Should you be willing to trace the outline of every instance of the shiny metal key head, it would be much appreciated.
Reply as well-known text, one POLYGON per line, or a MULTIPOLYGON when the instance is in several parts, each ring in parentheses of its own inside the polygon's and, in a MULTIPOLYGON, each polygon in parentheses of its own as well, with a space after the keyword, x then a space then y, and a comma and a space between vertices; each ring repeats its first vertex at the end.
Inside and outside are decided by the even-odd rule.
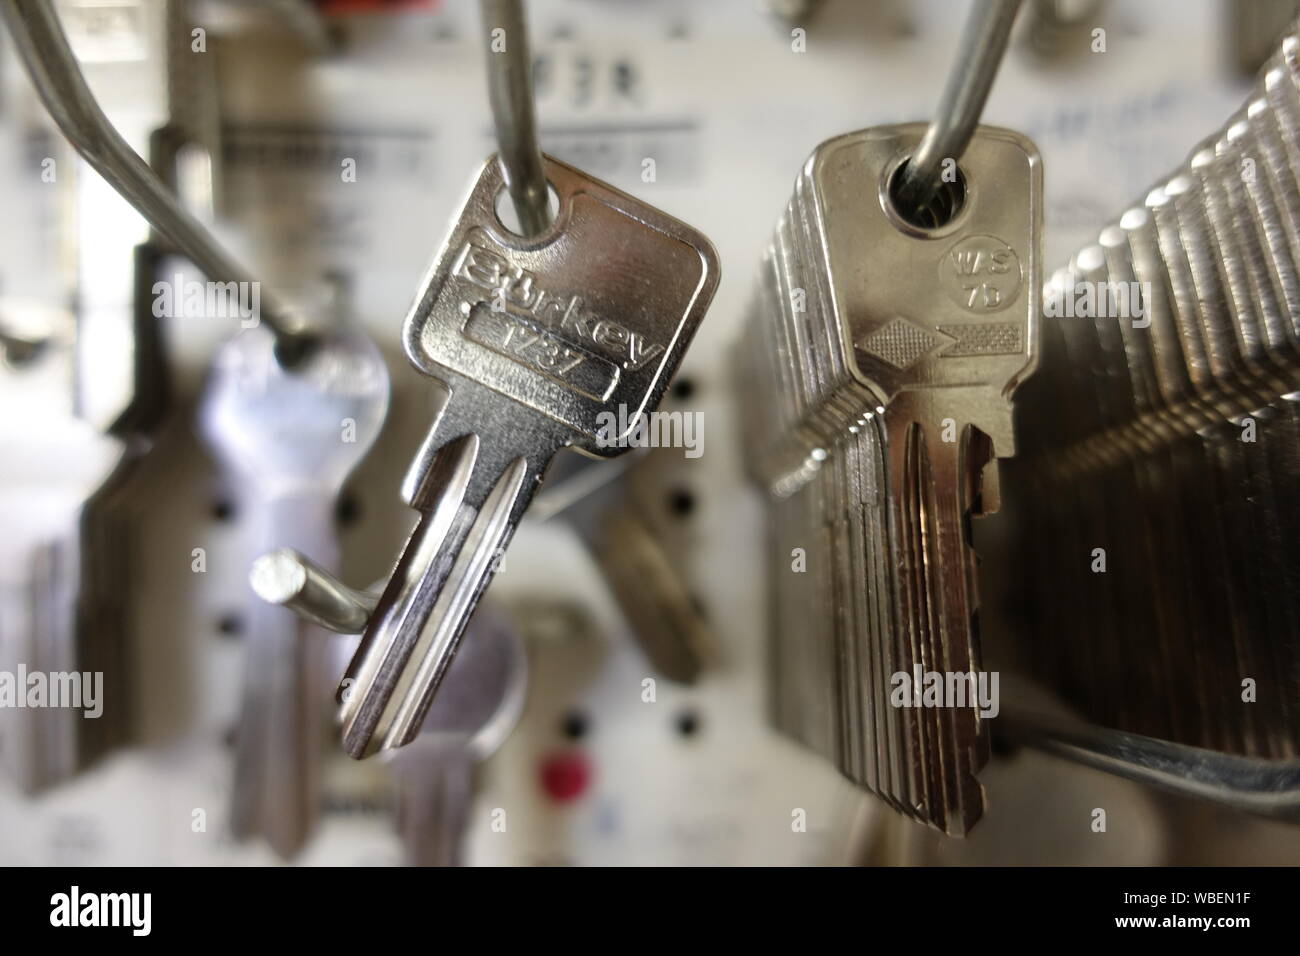
POLYGON ((925 124, 903 124, 855 132, 823 143, 809 160, 839 332, 856 377, 886 405, 900 391, 917 388, 1001 385, 1004 398, 1031 372, 1035 362, 1041 282, 1042 165, 1037 149, 1026 137, 1008 130, 980 126, 957 166, 959 174, 951 192, 961 196, 952 219, 932 227, 914 224, 897 209, 891 197, 892 179, 922 138, 925 124))
POLYGON ((558 198, 558 213, 547 231, 532 237, 517 236, 500 223, 495 206, 506 185, 495 155, 484 165, 405 322, 402 339, 412 364, 435 378, 458 375, 480 383, 574 430, 574 446, 605 457, 622 451, 602 433, 602 412, 625 407, 629 423, 656 407, 711 300, 719 278, 718 254, 700 232, 639 200, 547 156, 546 175, 558 198))
POLYGON ((294 475, 312 483, 339 486, 372 445, 387 412, 389 389, 388 370, 376 345, 365 335, 336 331, 322 334, 309 356, 289 369, 279 364, 274 353, 275 340, 269 330, 259 327, 245 330, 227 342, 217 353, 206 385, 199 417, 201 433, 226 467, 247 478, 283 481, 294 475))

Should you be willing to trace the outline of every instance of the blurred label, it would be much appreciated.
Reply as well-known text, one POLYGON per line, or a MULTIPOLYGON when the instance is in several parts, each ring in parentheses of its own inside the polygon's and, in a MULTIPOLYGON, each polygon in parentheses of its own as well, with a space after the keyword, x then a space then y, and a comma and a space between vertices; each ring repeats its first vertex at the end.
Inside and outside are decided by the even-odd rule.
POLYGON ((626 189, 633 189, 639 183, 683 184, 697 178, 699 166, 699 129, 693 121, 637 122, 544 128, 540 133, 543 151, 590 174, 626 189))
POLYGON ((72 4, 59 5, 69 42, 79 60, 90 63, 145 60, 147 53, 145 12, 141 0, 78 0, 72 4))
POLYGON ((228 169, 239 168, 261 173, 281 171, 340 175, 349 159, 369 177, 425 177, 430 175, 432 134, 422 129, 354 129, 292 124, 231 124, 223 130, 223 157, 228 169))

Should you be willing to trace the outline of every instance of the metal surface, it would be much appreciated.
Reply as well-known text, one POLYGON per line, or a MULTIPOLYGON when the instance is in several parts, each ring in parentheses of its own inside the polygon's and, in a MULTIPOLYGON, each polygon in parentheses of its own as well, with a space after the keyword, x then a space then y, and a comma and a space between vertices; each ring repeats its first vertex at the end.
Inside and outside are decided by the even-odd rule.
POLYGON ((962 45, 935 115, 907 164, 902 168, 895 200, 905 210, 918 210, 926 207, 941 187, 944 161, 960 162, 978 124, 1005 53, 1021 0, 972 0, 971 11, 963 33, 962 45))
MULTIPOLYGON (((527 665, 523 643, 504 613, 488 604, 481 604, 467 625, 465 647, 449 667, 445 691, 432 703, 416 740, 393 756, 397 793, 396 822, 409 866, 464 865, 463 837, 475 791, 476 765, 490 757, 505 741, 518 720, 525 700, 527 665)), ((260 598, 293 611, 302 618, 339 633, 356 634, 364 629, 379 595, 348 588, 323 569, 291 549, 281 549, 258 559, 249 577, 260 598)))
MULTIPOLYGON (((218 243, 208 230, 181 206, 175 197, 111 125, 86 83, 50 0, 11 0, 0 8, 20 58, 52 118, 85 160, 152 224, 214 282, 253 283, 253 279, 218 243)), ((287 361, 295 360, 304 349, 308 329, 303 319, 262 290, 260 318, 276 336, 281 356, 287 361)))
POLYGON ((1231 47, 1230 53, 1238 70, 1245 75, 1253 77, 1275 52, 1280 39, 1287 31, 1300 8, 1295 0, 1225 0, 1231 47))
POLYGON ((496 134, 498 154, 505 180, 523 235, 532 236, 542 233, 551 223, 546 175, 538 139, 532 83, 533 60, 530 56, 523 0, 480 0, 488 68, 489 96, 496 134))
POLYGON ((568 446, 609 458, 625 451, 614 431, 602 433, 607 413, 627 421, 655 408, 717 287, 717 257, 707 239, 686 225, 555 160, 547 160, 548 177, 560 197, 559 215, 546 234, 523 240, 503 229, 493 210, 503 174, 493 158, 484 167, 437 258, 403 327, 405 350, 416 367, 445 385, 429 432, 403 484, 403 499, 422 515, 389 580, 344 683, 352 689, 342 708, 344 750, 358 758, 411 741, 455 652, 465 625, 556 450, 568 446))
POLYGON ((714 642, 699 605, 688 584, 684 563, 688 555, 670 549, 661 530, 651 519, 656 509, 643 489, 648 485, 659 493, 670 484, 662 478, 671 459, 681 456, 681 451, 670 447, 634 451, 612 462, 568 455, 547 473, 547 484, 529 512, 535 518, 540 505, 546 518, 557 514, 573 528, 589 551, 642 652, 657 673, 683 684, 694 684, 715 656, 714 642))

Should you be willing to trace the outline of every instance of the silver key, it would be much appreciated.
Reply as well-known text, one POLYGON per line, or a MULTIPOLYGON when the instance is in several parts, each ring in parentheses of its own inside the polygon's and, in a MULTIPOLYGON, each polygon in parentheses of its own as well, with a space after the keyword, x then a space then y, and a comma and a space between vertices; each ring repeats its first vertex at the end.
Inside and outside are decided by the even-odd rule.
POLYGON ((1007 541, 1029 568, 1050 568, 1054 593, 1077 597, 1064 609, 1055 601, 1031 601, 1017 643, 1028 669, 1094 722, 1128 732, 1237 755, 1286 758, 1299 751, 1300 602, 1295 601, 1300 572, 1294 553, 1300 460, 1300 416, 1295 399, 1300 378, 1300 97, 1300 36, 1294 26, 1285 33, 1243 106, 1217 132, 1193 148, 1188 159, 1121 215, 1053 277, 1046 294, 1058 304, 1073 300, 1078 279, 1130 292, 1129 308, 1048 320, 1042 366, 1020 424, 1029 454, 1008 470, 1008 499, 1016 506, 1007 541), (1086 556, 1096 547, 1106 548, 1107 574, 1093 573, 1086 556), (1242 680, 1255 680, 1257 699, 1244 702, 1242 680))
POLYGON ((467 626, 465 646, 451 664, 443 689, 432 703, 416 741, 394 754, 398 794, 397 821, 409 866, 459 866, 464 862, 464 841, 476 785, 477 767, 505 742, 522 712, 527 685, 527 663, 522 640, 504 615, 489 603, 481 603, 467 626))
POLYGON ((925 214, 913 222, 896 211, 889 196, 898 168, 918 146, 923 125, 874 128, 827 141, 808 160, 764 266, 755 315, 742 345, 745 374, 766 401, 751 408, 747 429, 751 471, 772 496, 772 586, 776 599, 775 698, 778 725, 835 761, 842 771, 907 813, 951 833, 964 833, 982 812, 983 798, 975 774, 988 757, 988 732, 974 705, 900 709, 892 702, 893 676, 916 671, 969 674, 980 669, 973 618, 977 608, 973 558, 964 528, 968 515, 996 510, 996 469, 984 466, 1013 452, 1010 394, 1032 368, 1037 329, 1041 169, 1033 144, 1011 132, 980 127, 959 164, 965 179, 944 189, 925 214), (805 577, 789 570, 792 548, 805 548, 810 566, 805 577), (824 609, 809 621, 809 605, 824 609))
MULTIPOLYGON (((334 332, 322 336, 307 357, 286 371, 275 358, 272 334, 254 327, 229 340, 217 353, 202 401, 200 423, 203 436, 240 489, 238 498, 265 549, 271 544, 299 547, 327 565, 336 562, 337 550, 333 532, 335 503, 344 481, 374 443, 386 414, 389 394, 388 373, 377 347, 360 332, 334 332)), ((237 744, 231 828, 240 837, 262 834, 282 857, 292 857, 308 838, 318 804, 318 759, 329 697, 324 642, 315 626, 299 621, 292 612, 250 597, 246 635, 245 675, 237 744)))
POLYGON ((547 475, 547 486, 533 506, 547 517, 557 514, 571 525, 592 556, 647 661, 663 676, 684 684, 693 684, 713 655, 712 637, 702 614, 663 535, 648 514, 651 498, 661 498, 666 484, 657 474, 671 465, 670 450, 660 449, 630 454, 617 462, 594 461, 575 454, 559 457, 547 475))
POLYGON ((496 218, 495 202, 505 185, 495 157, 485 164, 404 325, 404 349, 417 368, 446 385, 432 427, 403 484, 403 497, 422 516, 396 566, 344 681, 351 692, 342 707, 344 749, 358 758, 411 742, 454 654, 467 621, 555 451, 568 446, 605 458, 625 450, 601 440, 605 412, 629 421, 655 408, 713 295, 718 279, 717 255, 704 235, 643 203, 551 158, 546 160, 546 174, 560 201, 556 221, 542 234, 526 239, 510 234, 496 218))
MULTIPOLYGON (((93 647, 82 647, 77 611, 82 590, 82 525, 88 501, 121 466, 126 451, 122 442, 103 434, 74 414, 70 389, 71 352, 55 333, 25 359, 16 363, 0 362, 0 404, 31 413, 6 415, 0 423, 0 525, 6 529, 0 549, 0 670, 15 675, 85 674, 90 680, 98 669, 93 647)), ((27 708, 13 701, 0 708, 0 751, 6 770, 23 790, 33 793, 70 777, 96 753, 86 740, 91 720, 83 718, 84 708, 64 707, 27 708)), ((104 711, 96 720, 114 721, 125 705, 124 700, 97 701, 104 711)), ((28 685, 25 680, 14 688, 26 700, 28 685)))
MULTIPOLYGON (((527 682, 527 661, 522 640, 508 617, 482 602, 466 627, 467 645, 452 663, 443 692, 434 699, 416 741, 393 754, 397 795, 397 822, 409 865, 460 866, 463 856, 462 845, 475 788, 477 765, 491 756, 508 737, 522 712, 527 682)), ((353 635, 363 630, 378 601, 378 593, 349 588, 302 554, 283 547, 255 561, 249 579, 260 598, 337 633, 353 635)), ((356 650, 352 647, 339 647, 349 655, 356 650)))
MULTIPOLYGON (((0 254, 13 271, 5 277, 6 292, 17 286, 45 302, 67 297, 75 283, 76 318, 28 300, 0 300, 0 391, 7 406, 33 410, 0 425, 0 473, 4 479, 7 536, 0 548, 0 668, 31 673, 75 672, 100 685, 101 716, 84 720, 80 708, 53 707, 36 710, 0 708, 0 752, 22 788, 36 790, 58 783, 121 741, 130 730, 127 606, 132 549, 122 505, 129 477, 165 407, 166 389, 156 321, 150 311, 154 258, 150 250, 132 243, 146 232, 141 222, 96 175, 59 176, 59 185, 24 196, 12 214, 36 221, 56 222, 51 233, 66 243, 69 229, 78 241, 66 276, 24 248, 20 258, 4 242, 0 254), (56 216, 59 207, 74 208, 76 216, 56 216)), ((9 170, 10 155, 17 159, 20 110, 12 110, 0 124, 0 163, 15 181, 31 182, 35 174, 27 161, 9 170)), ((141 36, 143 55, 119 69, 118 80, 141 80, 156 74, 159 50, 150 37, 141 36)), ((40 248, 28 232, 10 229, 5 238, 40 248)), ((31 95, 25 86, 3 92, 21 98, 31 95)), ((76 161, 58 152, 60 165, 76 161)), ((113 89, 139 86, 122 82, 113 89)))

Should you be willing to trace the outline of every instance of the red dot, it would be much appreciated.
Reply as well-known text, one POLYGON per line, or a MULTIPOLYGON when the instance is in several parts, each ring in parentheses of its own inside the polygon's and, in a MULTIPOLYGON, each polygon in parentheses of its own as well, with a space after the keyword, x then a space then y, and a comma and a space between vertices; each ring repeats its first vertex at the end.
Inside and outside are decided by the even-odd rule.
POLYGON ((540 767, 540 780, 543 788, 549 797, 558 802, 568 802, 576 799, 582 795, 589 785, 591 774, 591 768, 585 755, 580 751, 574 750, 553 754, 544 759, 540 767))

